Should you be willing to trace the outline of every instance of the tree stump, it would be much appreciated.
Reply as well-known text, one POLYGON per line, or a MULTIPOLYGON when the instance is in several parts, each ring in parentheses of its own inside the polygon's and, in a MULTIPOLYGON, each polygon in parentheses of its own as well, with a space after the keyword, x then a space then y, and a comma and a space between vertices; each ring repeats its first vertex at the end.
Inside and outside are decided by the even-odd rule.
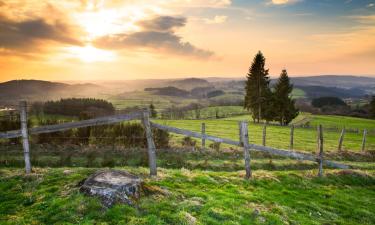
POLYGON ((134 206, 135 202, 139 199, 142 187, 142 181, 140 178, 125 171, 113 170, 103 170, 97 172, 93 174, 85 180, 80 188, 80 191, 85 194, 91 196, 95 196, 100 198, 103 205, 108 208, 112 206, 116 203, 123 203, 134 206))

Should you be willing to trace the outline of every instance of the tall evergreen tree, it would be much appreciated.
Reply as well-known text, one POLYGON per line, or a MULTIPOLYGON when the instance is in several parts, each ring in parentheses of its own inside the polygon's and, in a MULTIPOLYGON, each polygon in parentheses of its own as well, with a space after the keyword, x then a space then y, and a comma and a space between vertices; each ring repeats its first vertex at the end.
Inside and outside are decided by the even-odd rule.
POLYGON ((370 102, 370 118, 371 118, 375 119, 375 96, 372 96, 372 100, 370 102))
POLYGON ((295 101, 291 98, 291 94, 293 90, 293 85, 291 84, 286 70, 284 69, 281 73, 279 78, 274 88, 274 99, 273 110, 276 114, 275 119, 280 122, 280 125, 286 125, 290 123, 298 114, 299 113, 298 109, 295 108, 295 101))
POLYGON ((157 112, 154 105, 153 104, 152 102, 149 107, 150 112, 151 116, 151 118, 156 118, 157 116, 157 112))
POLYGON ((259 124, 260 120, 267 117, 263 112, 267 107, 267 100, 271 95, 271 91, 269 85, 270 80, 268 74, 269 69, 265 69, 265 58, 261 52, 259 51, 254 58, 251 66, 247 75, 247 80, 245 90, 246 91, 244 103, 244 108, 252 112, 253 119, 256 119, 259 124))

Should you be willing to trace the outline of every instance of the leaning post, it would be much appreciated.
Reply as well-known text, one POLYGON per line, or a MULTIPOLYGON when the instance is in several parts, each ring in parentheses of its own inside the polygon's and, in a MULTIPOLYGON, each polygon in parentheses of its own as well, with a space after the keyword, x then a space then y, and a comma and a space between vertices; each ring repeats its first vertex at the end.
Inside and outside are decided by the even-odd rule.
POLYGON ((290 132, 290 150, 293 150, 294 148, 294 125, 291 125, 290 132))
POLYGON ((150 172, 150 176, 156 176, 157 174, 156 155, 156 150, 155 143, 154 143, 152 131, 149 118, 149 111, 145 110, 143 113, 143 117, 142 120, 145 130, 147 142, 148 149, 148 153, 150 172))
POLYGON ((342 149, 343 142, 346 130, 345 131, 345 126, 342 130, 339 140, 338 147, 338 151, 341 151, 342 149))
POLYGON ((267 126, 265 123, 263 127, 262 143, 263 146, 266 146, 266 136, 267 126))
POLYGON ((250 148, 248 130, 248 124, 246 121, 242 121, 240 124, 240 141, 242 148, 243 146, 244 154, 245 168, 246 174, 245 178, 248 179, 249 179, 253 176, 252 175, 250 164, 250 148))
POLYGON ((201 126, 202 140, 201 138, 202 145, 202 149, 204 150, 206 146, 206 136, 205 138, 206 132, 206 128, 205 123, 202 123, 201 126))
POLYGON ((363 134, 362 145, 361 150, 364 151, 365 151, 366 147, 366 143, 367 129, 364 129, 363 134))
POLYGON ((25 168, 26 174, 32 173, 31 172, 30 152, 29 141, 29 139, 27 123, 27 103, 26 101, 22 101, 19 103, 20 111, 20 115, 21 129, 22 139, 24 154, 25 168))
POLYGON ((324 144, 323 135, 323 130, 322 125, 319 125, 318 128, 318 143, 319 157, 318 155, 319 169, 318 176, 321 177, 323 176, 323 151, 324 147, 323 142, 324 144))

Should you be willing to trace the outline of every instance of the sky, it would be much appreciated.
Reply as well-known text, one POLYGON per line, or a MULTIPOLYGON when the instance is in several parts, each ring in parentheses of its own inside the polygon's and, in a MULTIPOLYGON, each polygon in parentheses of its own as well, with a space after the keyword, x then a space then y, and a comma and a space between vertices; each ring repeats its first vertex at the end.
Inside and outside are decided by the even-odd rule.
POLYGON ((17 79, 70 80, 111 80, 156 79, 192 77, 240 77, 245 76, 256 52, 262 51, 266 58, 266 67, 270 69, 271 76, 278 76, 283 68, 287 69, 290 76, 301 76, 330 74, 337 75, 356 75, 375 76, 375 0, 149 0, 0 0, 0 81, 17 79))

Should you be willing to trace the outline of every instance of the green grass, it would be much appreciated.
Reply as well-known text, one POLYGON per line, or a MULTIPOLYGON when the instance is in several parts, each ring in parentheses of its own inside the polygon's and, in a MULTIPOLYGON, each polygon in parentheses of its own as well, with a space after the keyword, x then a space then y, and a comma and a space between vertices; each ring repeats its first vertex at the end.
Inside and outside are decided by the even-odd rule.
POLYGON ((59 121, 60 123, 71 122, 75 121, 79 118, 78 117, 72 116, 54 115, 50 114, 45 114, 42 116, 31 115, 29 118, 30 119, 33 126, 38 126, 38 123, 40 119, 45 120, 59 121))
POLYGON ((375 129, 375 120, 351 117, 342 116, 324 115, 310 115, 311 121, 311 125, 315 126, 320 124, 324 127, 336 127, 340 128, 344 127, 352 129, 357 129, 357 128, 362 130, 365 129, 375 129))
POLYGON ((316 178, 316 170, 292 171, 273 171, 257 170, 253 172, 254 179, 250 181, 244 180, 242 171, 227 172, 223 171, 208 171, 181 169, 159 169, 159 175, 157 179, 148 179, 147 174, 147 168, 137 167, 121 167, 143 178, 147 186, 155 186, 164 189, 166 194, 143 195, 135 208, 124 205, 117 205, 107 210, 103 209, 98 199, 85 196, 79 192, 78 183, 96 170, 95 168, 64 168, 50 169, 34 168, 35 173, 30 176, 25 176, 22 169, 0 169, 0 224, 148 224, 152 225, 165 224, 343 224, 375 224, 375 181, 373 171, 348 173, 342 173, 332 170, 326 170, 326 176, 322 178, 316 178))
MULTIPOLYGON (((238 120, 223 120, 156 120, 156 122, 167 125, 199 132, 201 131, 201 123, 206 122, 206 130, 207 134, 225 138, 229 138, 233 140, 239 140, 239 135, 238 120)), ((312 152, 316 152, 317 144, 316 142, 317 138, 315 129, 300 128, 295 128, 294 139, 294 149, 301 151, 312 152)), ((289 149, 290 132, 290 127, 272 126, 267 126, 267 146, 284 149, 289 149)), ((343 149, 353 151, 360 151, 362 142, 362 134, 347 132, 344 140, 343 149)), ((325 151, 337 151, 338 143, 340 132, 328 130, 324 132, 324 147, 325 151)), ((262 144, 262 133, 263 125, 259 124, 249 123, 249 139, 251 143, 262 144)), ((375 150, 375 136, 371 135, 367 135, 367 150, 375 150)), ((251 118, 250 116, 241 116, 242 119, 251 118)), ((181 136, 176 136, 175 134, 176 139, 181 139, 181 136)))
MULTIPOLYGON (((200 118, 215 118, 216 116, 216 112, 218 112, 219 119, 221 117, 231 117, 234 115, 245 114, 249 114, 247 110, 246 110, 241 106, 214 106, 210 107, 207 107, 200 109, 200 118)), ((196 117, 195 111, 193 110, 192 110, 187 112, 187 114, 186 118, 189 119, 195 119, 196 117)))
POLYGON ((117 109, 122 109, 130 107, 134 107, 147 108, 152 102, 158 111, 165 109, 173 105, 177 107, 187 105, 193 102, 197 102, 197 100, 195 99, 184 98, 180 97, 168 96, 155 95, 150 92, 142 91, 137 91, 133 92, 125 93, 120 96, 108 98, 107 100, 111 102, 117 109))

